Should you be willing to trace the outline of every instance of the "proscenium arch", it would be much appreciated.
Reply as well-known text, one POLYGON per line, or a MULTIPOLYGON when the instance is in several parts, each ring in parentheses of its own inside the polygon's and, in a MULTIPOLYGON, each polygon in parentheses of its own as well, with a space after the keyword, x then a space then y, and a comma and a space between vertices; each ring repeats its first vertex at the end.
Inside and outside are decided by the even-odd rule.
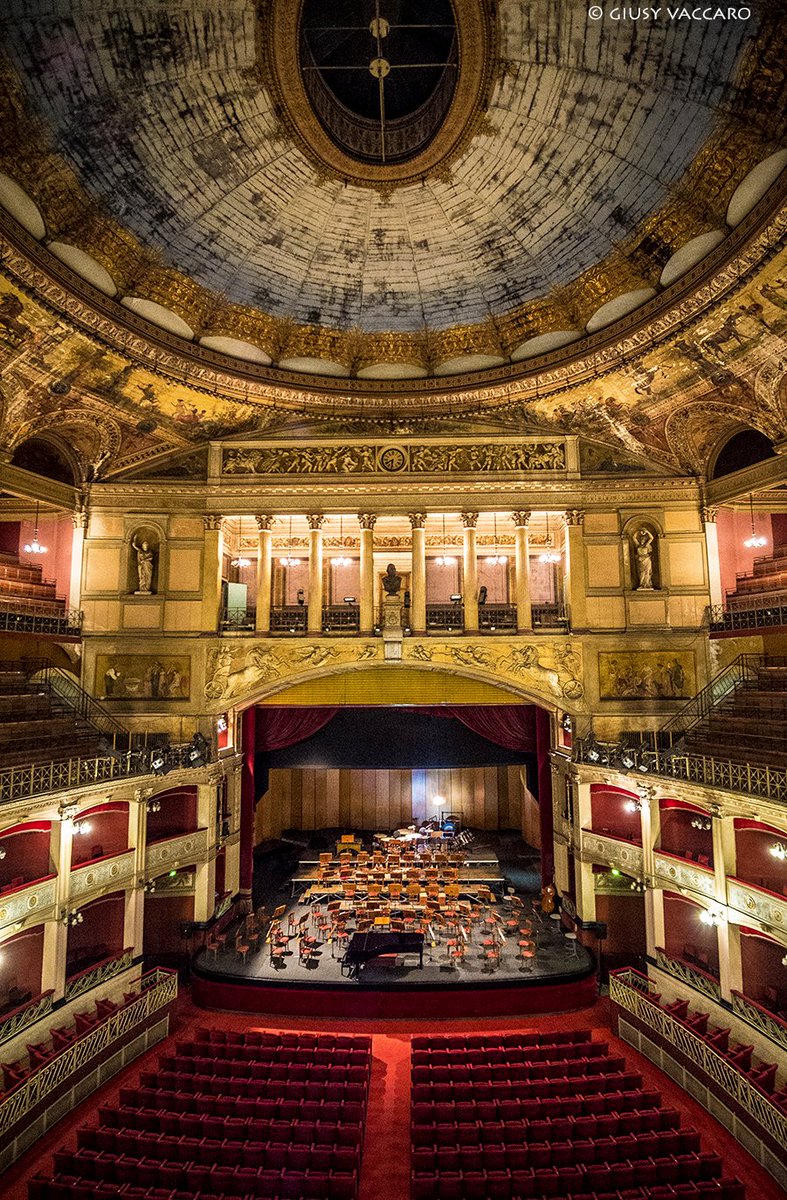
POLYGON ((410 663, 405 661, 394 664, 368 663, 346 663, 299 672, 282 679, 262 681, 243 694, 209 702, 209 710, 216 713, 232 710, 239 713, 257 704, 288 703, 305 707, 320 705, 362 703, 371 705, 468 704, 533 704, 556 716, 560 711, 575 716, 584 714, 584 707, 575 700, 557 698, 480 670, 444 664, 410 663), (410 676, 414 684, 428 676, 447 677, 455 682, 455 688, 444 688, 439 696, 418 695, 414 689, 391 694, 390 685, 394 680, 401 683, 404 675, 410 676), (376 694, 374 700, 367 695, 350 700, 345 685, 348 679, 371 675, 377 678, 365 680, 365 686, 376 694), (319 693, 310 698, 305 695, 305 688, 321 680, 332 680, 338 687, 332 696, 332 688, 321 688, 319 693), (479 686, 488 698, 482 699, 465 686, 469 681, 479 686), (295 692, 298 698, 285 699, 286 694, 295 692))

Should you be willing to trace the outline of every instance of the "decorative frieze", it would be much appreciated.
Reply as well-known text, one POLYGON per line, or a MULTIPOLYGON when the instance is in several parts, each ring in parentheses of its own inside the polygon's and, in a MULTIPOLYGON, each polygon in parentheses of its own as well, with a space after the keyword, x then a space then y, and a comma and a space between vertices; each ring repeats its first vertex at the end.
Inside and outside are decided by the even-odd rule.
POLYGON ((223 473, 234 475, 329 475, 410 473, 419 474, 529 472, 562 471, 566 469, 565 442, 556 440, 500 444, 464 445, 455 443, 402 446, 379 444, 297 447, 230 448, 223 451, 223 473))
POLYGON ((56 879, 35 882, 26 887, 0 897, 0 928, 23 922, 33 914, 36 920, 44 920, 55 903, 56 879))
POLYGON ((145 862, 145 874, 148 879, 166 870, 172 869, 182 864, 198 863, 204 861, 207 855, 207 829, 200 829, 195 831, 148 845, 146 849, 145 862))
POLYGON ((727 900, 729 907, 733 908, 749 917, 754 917, 766 924, 778 929, 787 930, 787 897, 782 897, 748 883, 728 877, 727 884, 727 900))
POLYGON ((641 877, 643 870, 643 852, 641 846, 624 840, 604 835, 597 834, 587 830, 581 830, 581 854, 583 861, 613 866, 636 878, 641 877))
POLYGON ((654 869, 658 886, 685 888, 711 898, 715 897, 715 880, 713 870, 656 850, 653 857, 654 869))
POLYGON ((126 887, 133 881, 135 852, 132 848, 121 854, 73 869, 70 874, 69 889, 69 897, 71 902, 84 899, 102 891, 126 887))

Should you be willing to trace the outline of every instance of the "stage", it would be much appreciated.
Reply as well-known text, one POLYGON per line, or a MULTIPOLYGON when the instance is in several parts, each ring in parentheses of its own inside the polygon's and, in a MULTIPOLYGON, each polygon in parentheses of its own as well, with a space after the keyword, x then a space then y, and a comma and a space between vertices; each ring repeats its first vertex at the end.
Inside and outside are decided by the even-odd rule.
POLYGON ((219 948, 198 950, 192 961, 192 991, 195 1002, 205 1007, 259 1013, 341 1017, 466 1017, 570 1011, 593 1003, 597 995, 596 958, 566 932, 558 914, 541 914, 536 896, 511 887, 511 878, 499 863, 494 846, 476 844, 463 872, 471 894, 475 889, 477 872, 497 888, 494 902, 485 906, 482 917, 459 927, 429 925, 423 939, 423 966, 418 965, 418 955, 392 954, 366 962, 355 975, 342 966, 348 942, 333 936, 320 917, 331 897, 328 888, 316 894, 311 891, 316 869, 315 853, 305 850, 278 891, 291 895, 280 918, 282 930, 291 932, 275 954, 269 937, 242 954, 236 950, 232 927, 219 948), (523 958, 521 923, 529 925, 534 953, 523 958), (313 945, 304 958, 296 929, 308 931, 313 945))

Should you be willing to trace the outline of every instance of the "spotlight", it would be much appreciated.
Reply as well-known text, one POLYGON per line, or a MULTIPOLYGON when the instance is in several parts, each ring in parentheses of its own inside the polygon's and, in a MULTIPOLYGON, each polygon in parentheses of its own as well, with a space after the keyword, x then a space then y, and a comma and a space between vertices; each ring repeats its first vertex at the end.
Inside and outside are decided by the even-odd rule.
POLYGON ((150 762, 151 772, 157 775, 167 775, 172 769, 168 756, 170 747, 155 749, 151 755, 150 762))
POLYGON ((629 751, 625 751, 621 757, 621 764, 626 769, 632 768, 635 764, 635 759, 629 751))
POLYGON ((587 752, 587 757, 589 761, 594 762, 599 761, 600 757, 600 753, 596 746, 592 745, 587 752))
POLYGON ((198 732, 193 735, 191 744, 187 752, 188 761, 190 766, 197 768, 204 766, 210 760, 210 748, 208 743, 202 734, 198 732))

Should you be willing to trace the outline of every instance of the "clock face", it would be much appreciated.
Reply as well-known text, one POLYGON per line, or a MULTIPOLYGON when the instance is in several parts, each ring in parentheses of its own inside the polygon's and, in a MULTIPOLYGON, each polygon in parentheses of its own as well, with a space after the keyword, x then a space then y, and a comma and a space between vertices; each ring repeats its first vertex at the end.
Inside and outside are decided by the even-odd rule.
POLYGON ((385 470, 391 472, 400 471, 405 467, 406 459, 404 452, 397 447, 387 447, 379 454, 379 462, 381 467, 385 470))

